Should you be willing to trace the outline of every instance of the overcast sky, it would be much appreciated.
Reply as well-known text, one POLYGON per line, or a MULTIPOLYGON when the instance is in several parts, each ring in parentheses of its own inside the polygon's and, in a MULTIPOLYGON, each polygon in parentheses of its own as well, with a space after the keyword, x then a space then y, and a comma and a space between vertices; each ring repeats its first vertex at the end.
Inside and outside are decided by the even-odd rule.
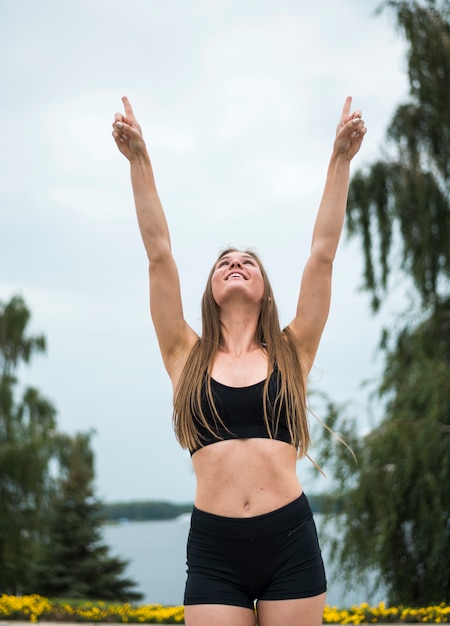
MULTIPOLYGON (((283 325, 292 318, 336 127, 345 97, 352 94, 355 107, 361 108, 369 131, 353 164, 353 172, 381 155, 386 128, 397 105, 408 96, 404 43, 397 34, 391 14, 373 15, 379 2, 355 0, 128 0, 1 0, 0 19, 2 150, 0 156, 0 300, 21 294, 32 311, 31 332, 46 334, 49 350, 21 371, 21 381, 38 387, 58 410, 58 427, 68 433, 94 429, 98 494, 103 500, 160 499, 192 502, 195 484, 188 454, 175 443, 171 421, 171 388, 160 358, 148 312, 147 262, 134 216, 128 165, 111 138, 111 123, 124 95, 129 96, 143 129, 172 236, 173 251, 180 270, 186 319, 199 331, 199 304, 209 269, 219 250, 229 244, 258 250, 272 281, 283 325)), ((348 243, 343 239, 335 265, 332 309, 311 380, 313 390, 324 391, 337 401, 351 400, 362 430, 370 425, 362 382, 380 372, 375 350, 383 320, 369 316, 369 295, 361 293, 362 261, 359 241, 348 243)), ((308 491, 321 489, 323 482, 312 481, 303 461, 298 468, 308 491)))

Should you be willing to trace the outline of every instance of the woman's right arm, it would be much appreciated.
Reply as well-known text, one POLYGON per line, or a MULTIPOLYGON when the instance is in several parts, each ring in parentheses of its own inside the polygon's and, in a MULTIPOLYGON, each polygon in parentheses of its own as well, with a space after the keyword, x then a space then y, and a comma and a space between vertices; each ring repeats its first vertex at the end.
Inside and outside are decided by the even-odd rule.
POLYGON ((190 352, 198 337, 184 319, 182 305, 178 271, 172 254, 169 231, 165 215, 157 191, 150 159, 146 147, 141 130, 128 99, 124 97, 123 102, 126 114, 116 113, 113 125, 113 136, 120 151, 129 160, 132 186, 139 228, 149 261, 150 295, 150 309, 164 364, 175 387, 190 352))

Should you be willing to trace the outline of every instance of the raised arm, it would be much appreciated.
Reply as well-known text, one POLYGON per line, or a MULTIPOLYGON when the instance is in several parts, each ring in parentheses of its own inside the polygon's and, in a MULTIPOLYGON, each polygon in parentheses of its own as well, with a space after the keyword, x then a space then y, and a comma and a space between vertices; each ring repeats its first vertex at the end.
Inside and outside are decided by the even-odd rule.
POLYGON ((149 261, 150 297, 151 313, 164 363, 174 385, 177 381, 189 353, 198 337, 184 320, 178 272, 172 253, 169 232, 166 219, 156 187, 152 167, 140 126, 136 119, 128 99, 124 96, 123 100, 125 115, 116 112, 113 124, 113 136, 120 151, 129 160, 132 186, 139 228, 149 261))
POLYGON ((351 112, 352 97, 347 97, 338 126, 323 193, 314 227, 310 255, 303 273, 295 318, 289 326, 297 342, 301 355, 307 359, 305 366, 308 371, 312 366, 329 312, 331 293, 332 266, 342 230, 346 209, 350 176, 350 162, 359 149, 366 131, 360 111, 351 112))

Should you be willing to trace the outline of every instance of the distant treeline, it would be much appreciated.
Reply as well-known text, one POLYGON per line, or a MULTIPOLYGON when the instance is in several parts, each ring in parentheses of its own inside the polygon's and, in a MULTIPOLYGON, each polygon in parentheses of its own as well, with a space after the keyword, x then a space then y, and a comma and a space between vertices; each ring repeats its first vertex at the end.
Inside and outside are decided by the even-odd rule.
POLYGON ((103 518, 107 521, 115 521, 128 520, 132 521, 155 520, 163 520, 174 519, 182 514, 192 512, 193 503, 180 504, 164 501, 132 501, 130 502, 122 502, 107 504, 103 504, 103 518))
MULTIPOLYGON (((157 520, 169 520, 192 511, 193 503, 187 503, 181 504, 165 501, 153 501, 138 501, 103 504, 103 518, 107 521, 115 522, 125 520, 134 521, 157 520)), ((338 500, 326 494, 311 494, 307 496, 313 512, 318 513, 329 511, 339 511, 338 500)))

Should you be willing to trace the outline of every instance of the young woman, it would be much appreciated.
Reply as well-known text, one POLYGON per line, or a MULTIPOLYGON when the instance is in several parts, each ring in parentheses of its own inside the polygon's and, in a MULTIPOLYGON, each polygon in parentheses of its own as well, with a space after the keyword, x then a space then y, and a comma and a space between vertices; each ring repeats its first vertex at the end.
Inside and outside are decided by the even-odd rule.
POLYGON ((325 574, 312 513, 296 473, 296 459, 306 454, 309 442, 306 408, 306 380, 314 359, 329 310, 332 266, 344 220, 349 182, 350 162, 361 146, 366 130, 360 111, 351 112, 351 97, 346 98, 330 158, 325 187, 313 231, 311 252, 303 273, 296 312, 290 324, 281 331, 270 283, 258 257, 253 252, 231 249, 224 251, 212 267, 202 301, 202 334, 200 338, 184 319, 177 268, 172 254, 169 231, 154 180, 151 164, 141 130, 128 99, 123 97, 125 114, 116 113, 112 133, 120 152, 129 160, 138 222, 149 261, 151 313, 165 367, 171 379, 174 392, 174 427, 180 444, 191 451, 197 486, 187 549, 188 574, 184 599, 186 626, 296 626, 320 626, 326 595, 325 574))

